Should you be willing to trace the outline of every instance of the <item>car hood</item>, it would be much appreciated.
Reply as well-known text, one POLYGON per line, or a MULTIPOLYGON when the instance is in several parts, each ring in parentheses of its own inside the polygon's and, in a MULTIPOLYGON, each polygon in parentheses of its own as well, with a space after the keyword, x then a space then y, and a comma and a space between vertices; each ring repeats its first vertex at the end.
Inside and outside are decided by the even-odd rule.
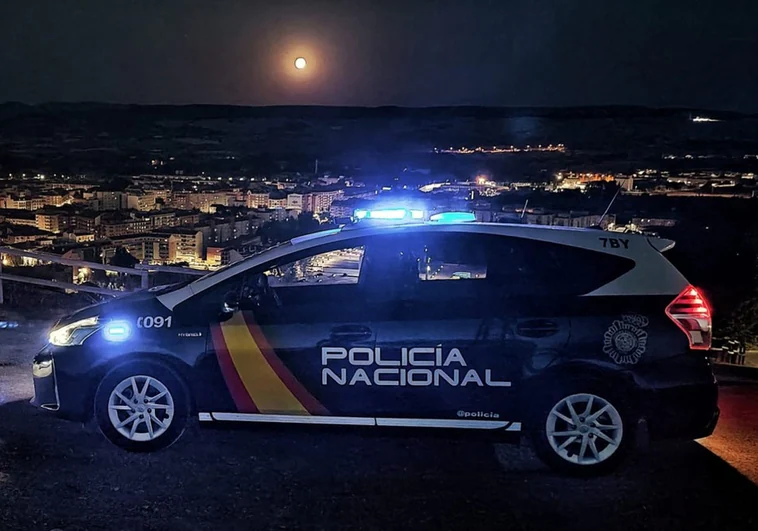
POLYGON ((88 306, 60 319, 56 324, 56 328, 84 319, 96 316, 103 319, 119 318, 132 320, 139 316, 152 315, 164 315, 171 312, 157 300, 157 294, 144 290, 108 301, 88 306))

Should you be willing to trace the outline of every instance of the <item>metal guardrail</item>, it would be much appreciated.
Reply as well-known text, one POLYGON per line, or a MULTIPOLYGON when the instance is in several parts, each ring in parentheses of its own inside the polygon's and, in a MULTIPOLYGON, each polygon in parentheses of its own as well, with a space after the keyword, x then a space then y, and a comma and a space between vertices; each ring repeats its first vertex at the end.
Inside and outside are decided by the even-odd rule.
MULTIPOLYGON (((134 268, 129 268, 66 258, 50 253, 27 251, 10 247, 0 246, 0 255, 5 255, 23 257, 35 259, 41 262, 54 263, 76 267, 115 272, 140 277, 140 289, 147 289, 149 285, 149 274, 158 272, 199 276, 206 275, 208 271, 172 266, 158 266, 142 264, 136 264, 134 268)), ((15 275, 2 272, 2 261, 0 261, 0 304, 4 303, 3 290, 3 280, 55 288, 78 292, 87 292, 116 297, 124 295, 129 292, 65 282, 15 275)))
POLYGON ((712 356, 717 362, 737 365, 745 365, 745 350, 744 346, 735 340, 728 340, 720 347, 715 347, 710 350, 712 356))
POLYGON ((135 269, 142 271, 148 271, 149 273, 158 272, 181 274, 186 274, 198 276, 204 276, 212 271, 174 266, 159 266, 143 264, 136 264, 135 269))

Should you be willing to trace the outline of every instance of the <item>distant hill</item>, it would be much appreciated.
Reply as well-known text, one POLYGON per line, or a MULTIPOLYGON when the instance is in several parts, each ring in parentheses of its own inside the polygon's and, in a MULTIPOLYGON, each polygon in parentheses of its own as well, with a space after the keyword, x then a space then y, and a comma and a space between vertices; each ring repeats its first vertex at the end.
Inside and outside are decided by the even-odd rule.
POLYGON ((380 106, 376 107, 300 106, 266 106, 262 107, 221 105, 136 105, 83 102, 74 103, 54 102, 32 105, 15 102, 0 103, 0 119, 33 115, 101 113, 136 113, 168 119, 251 118, 272 118, 276 117, 320 119, 341 118, 357 119, 364 118, 409 118, 426 119, 446 117, 455 118, 481 118, 485 119, 519 117, 530 117, 556 119, 590 119, 595 118, 650 117, 661 118, 677 116, 704 115, 720 119, 735 119, 752 116, 735 112, 684 108, 656 108, 637 106, 532 107, 492 107, 470 106, 419 107, 380 106))
POLYGON ((253 107, 214 105, 128 105, 86 102, 33 104, 11 103, 0 104, 0 172, 30 171, 95 174, 176 173, 205 173, 225 175, 247 175, 311 171, 316 157, 322 170, 355 174, 391 175, 409 168, 428 168, 437 173, 468 175, 480 169, 530 177, 562 168, 623 171, 660 166, 664 155, 694 155, 688 167, 751 168, 752 160, 742 156, 758 153, 758 116, 696 109, 611 106, 550 108, 544 107, 431 107, 426 108, 291 106, 253 107), (443 156, 431 154, 434 147, 511 145, 518 146, 565 143, 567 151, 562 155, 533 153, 496 158, 443 156), (701 114, 721 121, 695 124, 690 118, 701 114), (727 159, 718 166, 709 166, 716 159, 727 159))

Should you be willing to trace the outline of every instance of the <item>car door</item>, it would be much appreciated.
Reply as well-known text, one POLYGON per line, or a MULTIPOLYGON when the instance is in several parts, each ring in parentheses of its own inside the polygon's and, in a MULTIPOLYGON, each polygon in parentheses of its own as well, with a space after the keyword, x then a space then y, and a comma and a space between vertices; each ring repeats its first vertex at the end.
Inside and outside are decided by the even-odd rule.
MULTIPOLYGON (((521 381, 536 365, 548 363, 568 341, 570 321, 543 297, 535 296, 528 288, 527 277, 518 275, 520 264, 515 261, 519 252, 504 237, 458 231, 421 231, 398 240, 391 254, 385 249, 382 255, 386 260, 409 256, 416 265, 413 269, 414 281, 407 276, 406 267, 385 267, 399 284, 406 285, 391 317, 374 325, 377 336, 377 351, 392 353, 399 358, 401 374, 397 386, 382 404, 381 414, 389 417, 439 419, 440 426, 463 427, 510 427, 512 422, 521 420, 518 389, 521 381), (483 424, 471 424, 470 420, 489 421, 483 424)), ((367 282, 378 282, 369 270, 367 282)))
MULTIPOLYGON (((357 239, 298 252, 251 270, 247 278, 267 281, 269 295, 261 297, 260 293, 249 294, 243 283, 238 307, 211 327, 211 345, 237 412, 264 415, 263 420, 287 422, 287 416, 300 417, 291 421, 308 422, 302 417, 329 417, 336 423, 367 423, 372 411, 361 395, 362 387, 353 385, 343 376, 351 349, 360 348, 364 359, 373 352, 375 334, 372 328, 372 308, 366 305, 360 282, 365 246, 357 239), (332 378, 323 372, 327 364, 332 378), (353 421, 341 417, 354 417, 353 421)), ((329 423, 328 418, 311 421, 329 423)))
MULTIPOLYGON (((395 297, 395 307, 388 317, 376 325, 377 347, 384 358, 396 360, 394 387, 386 388, 378 415, 390 418, 411 419, 500 419, 507 404, 514 372, 507 357, 502 355, 504 320, 491 311, 486 249, 467 235, 420 231, 396 238, 379 249, 369 248, 369 258, 385 265, 369 269, 367 282, 371 284, 396 286, 393 290, 383 289, 377 296, 387 293, 395 297), (501 406, 493 409, 490 397, 493 391, 500 397, 501 406)), ((403 424, 403 420, 384 421, 403 424)))

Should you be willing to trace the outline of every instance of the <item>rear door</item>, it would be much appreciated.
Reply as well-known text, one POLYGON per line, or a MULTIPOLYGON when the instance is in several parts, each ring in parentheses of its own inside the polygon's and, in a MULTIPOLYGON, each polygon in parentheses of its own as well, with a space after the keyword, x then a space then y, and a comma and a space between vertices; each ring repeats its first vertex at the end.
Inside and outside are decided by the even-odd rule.
POLYGON ((370 259, 412 262, 413 268, 385 265, 381 274, 369 268, 367 280, 372 285, 396 285, 397 303, 389 318, 375 325, 378 350, 395 364, 382 369, 386 374, 387 390, 379 414, 388 417, 438 419, 440 426, 463 427, 506 427, 519 418, 518 387, 522 378, 560 353, 569 336, 569 319, 552 300, 531 289, 526 269, 529 265, 522 242, 499 236, 460 232, 421 231, 403 237, 384 247, 380 257, 368 250, 370 259), (473 426, 471 420, 491 422, 473 426), (379 279, 380 274, 389 275, 389 279, 379 279))

